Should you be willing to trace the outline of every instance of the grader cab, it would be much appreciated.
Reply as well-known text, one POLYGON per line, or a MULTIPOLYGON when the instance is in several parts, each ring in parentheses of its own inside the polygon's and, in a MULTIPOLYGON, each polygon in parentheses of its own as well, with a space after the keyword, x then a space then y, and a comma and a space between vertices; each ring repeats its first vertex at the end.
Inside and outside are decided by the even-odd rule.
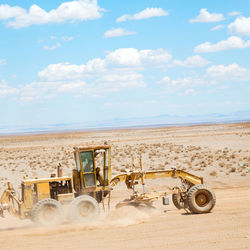
POLYGON ((116 205, 119 207, 124 205, 133 204, 135 205, 144 204, 152 205, 152 202, 162 196, 164 206, 168 204, 168 198, 169 192, 159 192, 151 194, 146 192, 145 183, 146 179, 164 178, 169 177, 181 179, 182 185, 173 188, 172 200, 175 206, 179 209, 185 209, 195 213, 206 213, 211 211, 215 204, 215 196, 213 190, 203 185, 203 178, 191 174, 184 171, 175 169, 169 170, 147 172, 143 170, 143 164, 141 159, 139 168, 135 169, 134 161, 127 173, 117 175, 111 178, 111 146, 107 145, 94 146, 74 147, 74 156, 76 167, 72 171, 72 177, 62 176, 61 166, 59 164, 57 176, 53 175, 49 178, 24 179, 21 184, 21 193, 20 198, 16 193, 12 185, 8 181, 8 187, 3 193, 0 199, 0 216, 4 216, 4 211, 8 210, 9 213, 22 219, 28 218, 40 224, 58 224, 65 220, 65 208, 67 208, 67 218, 72 221, 85 222, 98 217, 100 210, 100 202, 105 209, 104 200, 108 198, 108 209, 110 206, 110 196, 111 192, 119 182, 125 182, 127 188, 132 190, 132 194, 130 198, 116 205), (142 183, 142 191, 140 194, 136 188, 136 184, 142 183))
POLYGON ((103 146, 97 146, 91 147, 87 146, 83 147, 74 147, 74 156, 76 164, 76 169, 73 169, 73 184, 76 196, 83 194, 90 193, 96 198, 101 201, 102 192, 106 191, 105 194, 109 190, 109 186, 111 178, 111 165, 110 154, 111 148, 107 144, 103 146))

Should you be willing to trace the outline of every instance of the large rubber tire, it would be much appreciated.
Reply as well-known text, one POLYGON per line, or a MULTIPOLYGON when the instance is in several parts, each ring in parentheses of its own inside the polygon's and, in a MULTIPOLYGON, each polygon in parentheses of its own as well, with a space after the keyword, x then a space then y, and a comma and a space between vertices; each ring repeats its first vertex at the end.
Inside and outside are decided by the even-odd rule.
POLYGON ((186 208, 186 204, 185 203, 187 202, 183 201, 182 201, 180 192, 181 192, 180 188, 176 187, 175 189, 179 191, 178 192, 173 194, 172 195, 172 201, 176 208, 178 209, 182 209, 186 208))
POLYGON ((54 225, 62 223, 63 221, 64 216, 63 215, 63 209, 61 204, 57 200, 51 199, 46 199, 42 200, 37 203, 36 204, 32 212, 32 220, 36 223, 40 224, 41 225, 54 225))
POLYGON ((199 214, 204 213, 208 213, 212 210, 215 205, 216 201, 216 199, 214 191, 210 188, 202 184, 198 184, 189 189, 187 196, 187 199, 188 209, 193 213, 199 214))
POLYGON ((100 208, 98 202, 92 197, 88 195, 81 195, 73 200, 70 205, 69 208, 69 219, 74 222, 80 222, 82 223, 92 221, 98 218, 100 213, 100 208))

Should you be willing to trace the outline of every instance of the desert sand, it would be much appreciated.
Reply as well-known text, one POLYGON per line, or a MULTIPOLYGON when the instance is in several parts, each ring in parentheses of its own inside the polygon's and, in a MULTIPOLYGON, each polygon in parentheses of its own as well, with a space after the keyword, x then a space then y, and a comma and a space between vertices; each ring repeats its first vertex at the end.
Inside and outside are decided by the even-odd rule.
MULTIPOLYGON (((183 210, 177 210, 171 202, 169 206, 163 206, 157 201, 154 209, 146 210, 139 210, 133 207, 115 209, 115 204, 129 196, 130 192, 123 183, 119 184, 113 192, 110 213, 103 212, 99 220, 85 225, 68 223, 62 225, 46 228, 35 226, 28 220, 23 221, 9 216, 0 219, 0 249, 153 249, 250 249, 250 123, 228 124, 132 129, 80 132, 55 133, 31 135, 5 136, 0 137, 0 193, 4 190, 7 181, 11 181, 18 193, 22 178, 47 177, 56 172, 56 167, 60 162, 63 167, 65 175, 71 175, 71 170, 74 166, 73 146, 103 144, 106 140, 112 147, 112 175, 124 172, 130 168, 132 155, 135 157, 137 166, 142 155, 145 170, 162 170, 174 167, 188 171, 199 176, 203 176, 206 184, 214 189, 218 201, 211 213, 198 215, 188 214, 183 210)), ((166 190, 180 183, 176 180, 168 179, 160 179, 146 182, 150 190, 166 190)))

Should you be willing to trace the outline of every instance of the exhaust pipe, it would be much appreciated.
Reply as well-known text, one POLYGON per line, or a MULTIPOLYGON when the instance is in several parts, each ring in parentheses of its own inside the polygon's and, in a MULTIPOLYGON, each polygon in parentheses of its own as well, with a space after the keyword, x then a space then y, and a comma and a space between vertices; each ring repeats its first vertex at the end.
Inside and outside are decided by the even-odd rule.
POLYGON ((57 175, 58 177, 62 177, 63 175, 63 169, 60 163, 59 164, 57 168, 57 175))

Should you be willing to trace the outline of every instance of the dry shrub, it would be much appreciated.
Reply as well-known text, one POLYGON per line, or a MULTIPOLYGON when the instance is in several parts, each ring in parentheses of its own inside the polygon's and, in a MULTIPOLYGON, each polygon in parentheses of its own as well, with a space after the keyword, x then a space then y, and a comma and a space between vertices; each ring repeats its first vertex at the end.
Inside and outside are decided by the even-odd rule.
POLYGON ((211 171, 210 174, 210 176, 217 176, 217 172, 215 171, 211 171))
POLYGON ((225 165, 225 163, 223 162, 219 162, 219 166, 222 167, 226 166, 225 165))
POLYGON ((236 168, 235 167, 231 167, 230 172, 233 173, 231 172, 236 172, 236 168))

